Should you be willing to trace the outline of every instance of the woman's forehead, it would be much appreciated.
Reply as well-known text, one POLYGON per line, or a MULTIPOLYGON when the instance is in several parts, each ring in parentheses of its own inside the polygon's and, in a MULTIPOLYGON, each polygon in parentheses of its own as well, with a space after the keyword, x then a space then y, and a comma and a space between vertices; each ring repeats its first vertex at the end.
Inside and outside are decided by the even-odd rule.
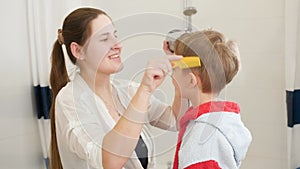
POLYGON ((95 34, 99 35, 103 33, 110 32, 114 32, 115 30, 114 26, 111 21, 110 18, 105 15, 99 15, 97 18, 92 21, 91 25, 91 29, 92 35, 96 35, 95 34))

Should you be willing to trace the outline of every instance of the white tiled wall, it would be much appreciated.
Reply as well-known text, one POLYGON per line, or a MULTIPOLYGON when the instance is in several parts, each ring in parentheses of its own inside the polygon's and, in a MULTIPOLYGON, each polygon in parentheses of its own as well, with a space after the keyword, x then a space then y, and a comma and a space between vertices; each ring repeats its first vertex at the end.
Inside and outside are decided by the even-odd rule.
POLYGON ((1 78, 0 89, 0 157, 0 169, 42 169, 43 161, 37 126, 36 117, 33 111, 32 97, 31 76, 27 31, 26 20, 26 13, 25 9, 26 5, 26 1, 20 1, 14 0, 12 1, 2 1, 0 7, 0 17, 2 22, 0 30, 1 38, 0 44, 1 48, 0 71, 1 78))
POLYGON ((247 2, 243 1, 233 3, 236 1, 218 1, 220 7, 215 6, 215 10, 222 14, 221 21, 218 21, 218 16, 213 17, 213 21, 211 23, 209 15, 213 13, 206 3, 208 10, 208 17, 203 18, 205 25, 210 25, 216 29, 225 30, 225 34, 235 39, 240 45, 242 68, 238 76, 226 90, 226 94, 227 98, 238 101, 241 106, 241 114, 246 126, 250 129, 253 137, 253 141, 249 149, 246 159, 242 164, 242 169, 282 169, 287 168, 286 135, 286 123, 284 81, 284 1, 278 0, 264 2, 257 0, 247 2))
MULTIPOLYGON (((284 0, 255 0, 249 1, 227 0, 191 1, 191 4, 197 8, 198 12, 193 18, 193 25, 201 29, 211 27, 221 31, 229 37, 237 41, 240 46, 242 69, 229 87, 225 91, 227 98, 239 102, 241 106, 243 120, 252 133, 253 140, 246 158, 242 165, 242 169, 285 169, 287 164, 286 155, 286 122, 284 87, 284 0)), ((25 169, 41 169, 43 165, 41 148, 39 140, 37 125, 33 111, 29 53, 26 20, 26 2, 22 1, 13 0, 1 2, 1 34, 2 40, 0 41, 1 51, 0 74, 2 78, 0 86, 1 93, 0 102, 1 107, 0 114, 0 168, 25 169)), ((101 8, 108 12, 114 20, 121 20, 133 14, 144 12, 151 12, 162 13, 182 18, 183 1, 166 0, 162 1, 158 0, 148 1, 144 0, 126 1, 115 1, 86 0, 82 4, 101 8)), ((159 56, 164 53, 161 51, 163 35, 149 35, 135 36, 123 42, 124 49, 123 54, 125 65, 130 64, 119 76, 123 77, 128 73, 144 67, 146 63, 145 58, 149 58, 155 55, 159 56)), ((153 131, 160 136, 157 140, 157 149, 161 152, 157 161, 161 168, 167 168, 167 162, 173 159, 176 139, 176 133, 169 133, 159 134, 159 130, 153 131)), ((184 22, 165 21, 159 24, 151 25, 153 29, 160 28, 160 32, 166 32, 174 28, 183 28, 184 22)), ((141 24, 152 23, 156 21, 151 19, 136 23, 130 23, 123 33, 141 24)), ((171 84, 167 82, 162 88, 163 93, 172 93, 172 88, 167 86, 171 84)), ((172 94, 164 96, 166 100, 171 102, 172 94)), ((122 26, 119 31, 122 35, 122 26)))

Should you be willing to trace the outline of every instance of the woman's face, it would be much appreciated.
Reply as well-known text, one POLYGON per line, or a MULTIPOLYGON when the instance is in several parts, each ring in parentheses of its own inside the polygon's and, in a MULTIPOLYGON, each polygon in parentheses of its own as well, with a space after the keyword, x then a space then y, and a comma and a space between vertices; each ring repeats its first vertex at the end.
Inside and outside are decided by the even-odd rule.
POLYGON ((104 73, 105 74, 109 74, 114 73, 120 71, 123 67, 120 56, 122 47, 121 43, 117 40, 116 30, 110 19, 105 15, 100 15, 91 22, 91 35, 87 42, 84 46, 84 59, 86 67, 84 67, 91 70, 91 71, 104 73))

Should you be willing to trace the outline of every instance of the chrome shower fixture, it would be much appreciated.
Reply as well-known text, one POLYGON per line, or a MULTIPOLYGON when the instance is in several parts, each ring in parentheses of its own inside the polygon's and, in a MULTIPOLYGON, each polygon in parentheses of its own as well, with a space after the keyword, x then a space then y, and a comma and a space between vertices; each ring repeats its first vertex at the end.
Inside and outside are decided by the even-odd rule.
POLYGON ((169 31, 166 37, 166 39, 168 46, 169 50, 174 53, 174 44, 177 38, 181 36, 183 34, 188 32, 192 32, 192 15, 195 15, 197 13, 197 9, 194 7, 188 5, 188 0, 185 0, 185 6, 183 12, 183 13, 186 17, 185 22, 186 20, 186 28, 182 30, 183 29, 176 29, 169 31))
POLYGON ((183 14, 187 17, 186 22, 187 28, 185 29, 189 32, 193 31, 192 30, 192 15, 196 14, 197 12, 196 8, 194 7, 186 7, 183 12, 183 14))

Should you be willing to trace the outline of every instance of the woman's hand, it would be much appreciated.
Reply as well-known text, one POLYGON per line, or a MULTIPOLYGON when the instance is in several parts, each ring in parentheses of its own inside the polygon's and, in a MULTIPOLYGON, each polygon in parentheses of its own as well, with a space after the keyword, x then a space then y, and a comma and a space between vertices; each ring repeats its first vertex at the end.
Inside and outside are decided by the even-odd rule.
POLYGON ((169 43, 167 41, 163 41, 163 48, 164 52, 168 55, 172 55, 173 53, 169 48, 169 43))
POLYGON ((183 56, 173 55, 169 55, 162 57, 158 57, 153 59, 148 62, 143 78, 141 83, 141 87, 142 87, 150 94, 162 83, 168 73, 172 71, 172 67, 170 61, 176 60, 180 60, 182 57, 183 56))

